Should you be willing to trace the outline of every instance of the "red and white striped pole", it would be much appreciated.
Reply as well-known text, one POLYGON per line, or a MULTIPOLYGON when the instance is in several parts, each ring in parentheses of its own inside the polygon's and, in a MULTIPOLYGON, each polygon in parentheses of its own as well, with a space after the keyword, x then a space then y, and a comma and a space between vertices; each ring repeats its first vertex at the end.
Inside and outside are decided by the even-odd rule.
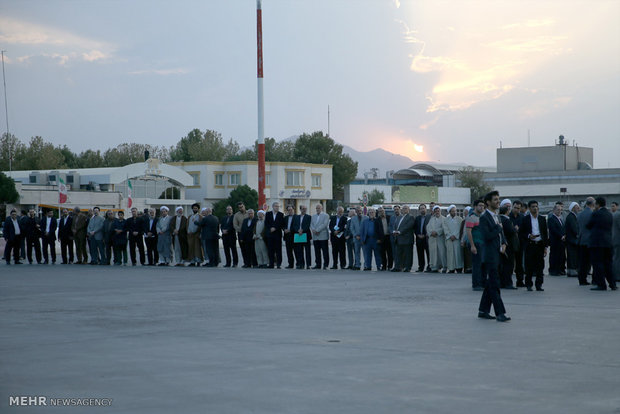
POLYGON ((264 110, 263 87, 263 67, 262 44, 262 11, 261 0, 257 0, 257 78, 258 100, 258 181, 258 207, 263 209, 266 202, 266 198, 264 193, 265 185, 265 152, 264 129, 264 110))

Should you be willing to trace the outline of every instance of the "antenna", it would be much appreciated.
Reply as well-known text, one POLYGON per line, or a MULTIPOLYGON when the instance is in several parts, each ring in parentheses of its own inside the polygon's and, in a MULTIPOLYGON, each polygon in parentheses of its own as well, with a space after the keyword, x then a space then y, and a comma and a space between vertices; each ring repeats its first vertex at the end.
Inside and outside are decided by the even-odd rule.
POLYGON ((530 147, 531 145, 530 133, 530 129, 528 129, 528 145, 526 146, 530 147))
POLYGON ((328 123, 327 127, 327 135, 329 138, 330 134, 330 107, 328 103, 327 119, 328 123))

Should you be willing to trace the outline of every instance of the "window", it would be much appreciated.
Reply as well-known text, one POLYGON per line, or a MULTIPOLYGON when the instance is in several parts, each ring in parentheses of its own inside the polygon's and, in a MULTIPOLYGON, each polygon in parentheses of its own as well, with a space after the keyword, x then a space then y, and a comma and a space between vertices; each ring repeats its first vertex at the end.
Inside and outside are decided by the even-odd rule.
POLYGON ((193 182, 192 186, 196 186, 196 187, 200 186, 200 172, 191 172, 188 174, 190 174, 193 180, 193 182))
POLYGON ((231 173, 229 176, 229 185, 232 186, 236 186, 240 184, 240 173, 231 173))
POLYGON ((69 184, 73 184, 74 182, 74 176, 72 175, 67 175, 66 179, 66 183, 69 184))
POLYGON ((304 185, 304 172, 302 171, 287 171, 286 174, 286 186, 290 186, 301 187, 304 185))
POLYGON ((270 172, 266 172, 265 175, 265 186, 270 186, 270 179, 271 175, 270 172))
POLYGON ((316 188, 320 188, 321 186, 321 175, 319 174, 312 174, 312 187, 316 188))
POLYGON ((55 182, 56 180, 56 175, 49 175, 48 177, 48 181, 51 182, 55 182))
POLYGON ((223 174, 221 173, 216 173, 215 176, 215 185, 218 186, 223 186, 223 174))
POLYGON ((33 175, 29 177, 29 183, 32 184, 36 184, 37 182, 37 177, 33 175))

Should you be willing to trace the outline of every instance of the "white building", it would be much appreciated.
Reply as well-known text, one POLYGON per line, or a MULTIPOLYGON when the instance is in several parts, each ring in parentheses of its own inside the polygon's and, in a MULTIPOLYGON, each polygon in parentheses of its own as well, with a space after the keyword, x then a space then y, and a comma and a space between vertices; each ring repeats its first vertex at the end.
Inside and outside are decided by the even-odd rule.
MULTIPOLYGON (((297 213, 300 204, 311 205, 319 202, 324 204, 328 200, 332 199, 332 166, 325 164, 317 164, 286 162, 265 162, 266 178, 265 193, 268 206, 277 201, 282 206, 293 205, 297 213)), ((258 190, 258 169, 256 161, 223 162, 200 161, 174 162, 169 164, 179 167, 188 173, 192 178, 192 185, 186 187, 186 196, 206 206, 211 206, 217 201, 228 198, 231 191, 240 185, 247 185, 252 188, 258 190)))

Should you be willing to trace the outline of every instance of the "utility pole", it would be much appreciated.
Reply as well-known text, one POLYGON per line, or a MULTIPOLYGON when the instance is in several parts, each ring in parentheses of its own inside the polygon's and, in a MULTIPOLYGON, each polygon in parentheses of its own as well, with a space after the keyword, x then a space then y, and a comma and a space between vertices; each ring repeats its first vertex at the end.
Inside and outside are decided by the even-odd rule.
POLYGON ((9 159, 9 171, 12 171, 12 154, 10 137, 9 126, 8 111, 7 98, 6 83, 5 72, 4 57, 5 49, 1 51, 2 63, 3 82, 4 88, 5 114, 6 118, 7 138, 7 143, 9 159))
POLYGON ((261 0, 257 0, 257 75, 258 109, 258 137, 257 141, 258 147, 258 204, 260 210, 267 200, 264 193, 265 185, 265 151, 264 128, 264 109, 263 86, 263 67, 262 44, 262 4, 261 0))

